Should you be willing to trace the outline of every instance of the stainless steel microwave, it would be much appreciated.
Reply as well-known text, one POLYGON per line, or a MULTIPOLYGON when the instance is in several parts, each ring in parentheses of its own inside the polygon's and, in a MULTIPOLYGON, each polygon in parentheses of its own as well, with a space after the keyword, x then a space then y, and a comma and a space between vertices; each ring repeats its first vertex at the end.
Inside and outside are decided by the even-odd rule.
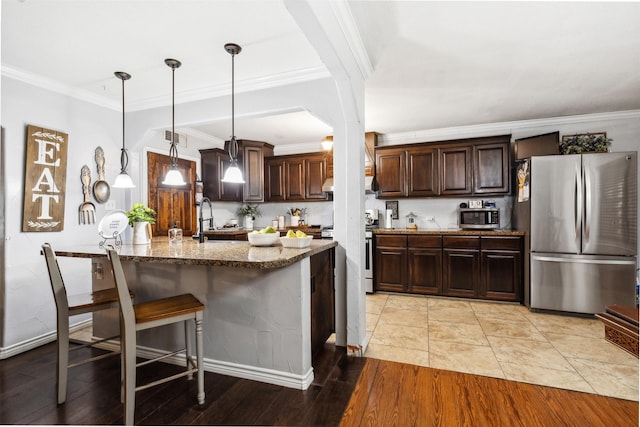
POLYGON ((499 218, 499 208, 459 208, 459 227, 462 229, 497 229, 500 227, 499 218))

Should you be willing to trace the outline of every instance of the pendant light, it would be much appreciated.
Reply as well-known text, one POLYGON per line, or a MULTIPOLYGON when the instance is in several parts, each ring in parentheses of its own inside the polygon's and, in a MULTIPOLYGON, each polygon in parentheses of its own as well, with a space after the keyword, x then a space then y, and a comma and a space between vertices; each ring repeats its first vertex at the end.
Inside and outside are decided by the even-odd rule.
POLYGON ((235 122, 234 103, 234 61, 235 55, 241 52, 241 47, 238 45, 233 43, 229 43, 224 45, 225 50, 232 55, 232 88, 231 95, 232 117, 232 135, 229 144, 230 166, 226 171, 222 180, 222 182, 235 183, 244 183, 242 172, 238 166, 237 162, 238 148, 238 144, 235 135, 234 120, 235 122))
POLYGON ((169 153, 171 161, 171 168, 167 173, 164 180, 163 179, 162 184, 172 186, 179 186, 186 185, 182 175, 178 169, 177 165, 178 153, 175 138, 175 69, 181 67, 181 62, 175 59, 168 59, 170 58, 164 60, 165 64, 172 69, 172 121, 171 144, 169 153))
POLYGON ((131 78, 131 75, 125 72, 118 71, 114 73, 117 78, 121 79, 122 83, 122 139, 121 160, 121 170, 119 175, 117 176, 113 185, 114 188, 136 188, 131 178, 127 173, 128 159, 128 155, 125 146, 125 94, 124 85, 125 81, 131 78))

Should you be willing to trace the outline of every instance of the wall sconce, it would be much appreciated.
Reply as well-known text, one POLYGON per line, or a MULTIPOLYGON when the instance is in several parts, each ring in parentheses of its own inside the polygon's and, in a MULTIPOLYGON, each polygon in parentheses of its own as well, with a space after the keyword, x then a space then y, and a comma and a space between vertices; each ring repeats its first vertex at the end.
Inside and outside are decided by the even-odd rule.
POLYGON ((332 150, 333 146, 333 137, 331 136, 327 136, 321 143, 323 150, 328 151, 332 150))

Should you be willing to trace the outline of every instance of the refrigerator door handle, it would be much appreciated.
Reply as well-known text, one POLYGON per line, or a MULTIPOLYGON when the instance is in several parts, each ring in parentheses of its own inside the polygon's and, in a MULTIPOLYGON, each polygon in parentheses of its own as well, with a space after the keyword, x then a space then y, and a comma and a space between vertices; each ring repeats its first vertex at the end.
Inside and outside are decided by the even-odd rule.
POLYGON ((631 265, 635 266, 635 258, 631 256, 629 260, 600 259, 576 258, 568 258, 552 256, 546 256, 532 255, 532 261, 539 261, 565 263, 588 264, 611 265, 631 265))
POLYGON ((576 166, 575 174, 574 191, 574 231, 575 247, 581 250, 582 219, 583 209, 583 191, 581 183, 581 165, 579 162, 576 166))
POLYGON ((591 182, 591 173, 589 169, 585 169, 584 174, 584 187, 585 185, 584 193, 585 197, 584 210, 584 219, 583 221, 584 225, 583 236, 584 240, 583 244, 583 248, 586 247, 589 241, 590 231, 589 221, 590 221, 592 205, 591 182))

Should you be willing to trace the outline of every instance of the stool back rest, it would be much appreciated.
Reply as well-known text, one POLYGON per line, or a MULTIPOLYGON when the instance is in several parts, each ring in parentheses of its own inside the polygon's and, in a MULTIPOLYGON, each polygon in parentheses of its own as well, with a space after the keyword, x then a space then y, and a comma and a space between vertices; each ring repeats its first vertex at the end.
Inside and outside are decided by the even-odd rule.
POLYGON ((49 275, 51 287, 53 292, 56 307, 60 317, 68 317, 68 312, 69 312, 67 295, 62 276, 59 267, 56 256, 50 244, 45 242, 42 247, 49 275))
POLYGON ((124 273, 119 256, 115 249, 107 249, 107 253, 109 260, 110 260, 118 297, 121 316, 123 321, 123 326, 125 334, 128 332, 135 334, 135 315, 132 301, 124 273))

